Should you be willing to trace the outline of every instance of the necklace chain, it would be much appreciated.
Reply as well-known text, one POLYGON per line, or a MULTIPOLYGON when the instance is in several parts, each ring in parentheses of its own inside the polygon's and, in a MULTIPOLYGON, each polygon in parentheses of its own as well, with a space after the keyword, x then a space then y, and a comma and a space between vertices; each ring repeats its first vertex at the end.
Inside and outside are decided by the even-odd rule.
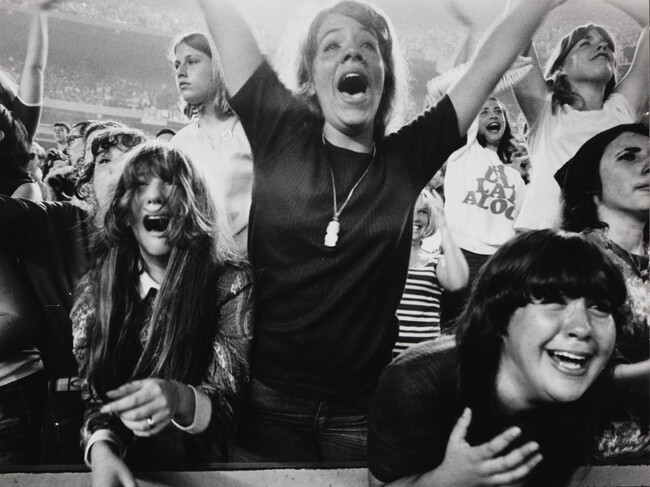
MULTIPOLYGON (((328 167, 331 175, 333 199, 333 216, 326 229, 326 233, 324 241, 324 245, 328 247, 335 247, 337 243, 340 228, 339 217, 350 200, 353 194, 356 189, 364 179, 368 172, 375 158, 376 152, 376 148, 374 145, 373 148, 371 159, 363 173, 351 189, 343 203, 339 208, 337 204, 335 180, 331 163, 328 157, 328 167)), ((322 136, 324 146, 326 141, 324 134, 322 136)))
POLYGON ((626 253, 630 262, 634 268, 636 272, 637 276, 642 278, 649 273, 649 269, 640 267, 643 261, 645 256, 648 255, 648 251, 647 247, 644 242, 643 246, 644 256, 638 256, 635 254, 620 246, 619 247, 623 249, 626 253), (638 258, 638 263, 636 262, 638 258))

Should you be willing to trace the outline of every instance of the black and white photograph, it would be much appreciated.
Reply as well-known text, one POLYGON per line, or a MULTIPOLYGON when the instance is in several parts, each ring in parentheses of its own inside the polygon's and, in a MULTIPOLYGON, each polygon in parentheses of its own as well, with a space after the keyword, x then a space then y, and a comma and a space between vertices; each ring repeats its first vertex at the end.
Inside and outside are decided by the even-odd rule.
POLYGON ((641 0, 0 0, 0 485, 19 487, 650 487, 650 271, 649 2, 641 0))

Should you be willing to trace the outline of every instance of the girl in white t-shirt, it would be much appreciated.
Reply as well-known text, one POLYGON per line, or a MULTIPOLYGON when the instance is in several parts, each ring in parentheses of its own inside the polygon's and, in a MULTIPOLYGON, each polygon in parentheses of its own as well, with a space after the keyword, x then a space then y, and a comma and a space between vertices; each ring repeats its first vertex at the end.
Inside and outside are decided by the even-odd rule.
POLYGON ((184 113, 192 121, 172 138, 171 144, 183 150, 189 155, 192 162, 202 169, 217 201, 217 205, 225 207, 230 225, 233 238, 241 255, 247 255, 248 216, 250 211, 253 170, 251 149, 239 119, 227 103, 225 89, 214 51, 207 36, 200 33, 191 33, 181 37, 174 42, 169 56, 173 63, 177 87, 184 104, 184 113))
POLYGON ((648 8, 646 0, 608 0, 608 2, 633 17, 642 27, 632 65, 624 78, 617 84, 615 75, 616 69, 615 45, 611 35, 601 26, 591 24, 577 27, 561 41, 547 65, 543 76, 533 45, 527 54, 533 58, 533 69, 514 89, 516 98, 530 128, 527 139, 533 171, 525 203, 515 223, 517 229, 536 229, 558 226, 561 207, 559 187, 553 178, 554 173, 573 156, 584 142, 597 133, 619 124, 635 122, 648 109, 648 8))

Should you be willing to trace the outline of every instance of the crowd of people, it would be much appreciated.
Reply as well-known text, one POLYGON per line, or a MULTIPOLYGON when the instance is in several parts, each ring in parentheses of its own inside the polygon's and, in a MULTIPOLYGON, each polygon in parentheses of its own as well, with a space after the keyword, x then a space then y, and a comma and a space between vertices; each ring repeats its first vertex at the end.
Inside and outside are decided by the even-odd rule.
POLYGON ((469 42, 478 27, 459 3, 451 9, 469 33, 458 54, 448 88, 429 93, 425 110, 409 121, 408 70, 390 19, 377 8, 356 0, 343 0, 317 12, 296 49, 296 65, 280 76, 245 15, 229 0, 197 0, 209 32, 181 34, 168 49, 175 85, 189 123, 178 132, 164 128, 154 138, 114 120, 59 121, 51 126, 56 147, 45 152, 35 141, 47 78, 48 11, 57 0, 41 0, 33 16, 20 84, 0 74, 0 464, 87 464, 95 486, 135 486, 134 468, 181 467, 199 462, 367 462, 369 485, 566 486, 580 464, 650 463, 650 370, 648 221, 650 204, 648 109, 648 9, 642 0, 607 0, 642 27, 633 59, 622 80, 617 77, 617 45, 604 27, 588 23, 565 31, 541 69, 532 37, 549 12, 572 0, 518 0, 509 3, 478 43, 469 42), (521 124, 511 120, 500 97, 511 88, 523 115, 521 124))
MULTIPOLYGON (((59 65, 48 69, 47 74, 48 82, 44 88, 44 96, 49 99, 94 105, 142 110, 153 107, 168 110, 175 112, 180 116, 180 111, 178 107, 178 96, 175 90, 166 83, 156 82, 152 83, 137 79, 129 79, 113 74, 105 75, 98 79, 97 73, 79 64, 73 65, 59 65)), ((2 57, 7 60, 2 66, 16 80, 20 81, 19 64, 14 58, 7 56, 2 57)))
MULTIPOLYGON (((101 72, 68 59, 57 59, 56 63, 51 63, 47 71, 48 82, 45 88, 45 97, 50 99, 139 110, 154 107, 179 114, 177 96, 170 84, 147 81, 137 77, 119 76, 111 72, 101 72)), ((188 32, 197 30, 197 8, 191 4, 179 9, 179 4, 170 0, 162 2, 150 0, 127 6, 123 0, 98 3, 60 0, 56 5, 57 12, 72 14, 79 19, 100 20, 109 20, 116 23, 151 28, 159 33, 188 32)), ((412 62, 432 61, 438 70, 446 70, 446 60, 452 58, 462 35, 456 24, 450 24, 442 15, 433 19, 409 18, 407 29, 400 25, 398 29, 400 44, 406 58, 412 62)), ((543 26, 536 34, 536 46, 540 58, 543 62, 550 56, 557 39, 580 22, 584 15, 584 5, 569 5, 563 16, 554 19, 552 24, 543 26)), ((608 24, 616 35, 618 65, 624 70, 630 64, 636 41, 636 24, 628 18, 613 15, 607 18, 608 24)), ((291 43, 294 39, 284 34, 282 16, 277 12, 287 7, 282 4, 265 15, 261 36, 271 44, 269 50, 275 54, 282 50, 287 42, 291 43)), ((0 64, 19 80, 22 67, 19 58, 4 46, 0 46, 0 64)), ((33 5, 33 0, 0 0, 0 6, 25 9, 33 5)), ((305 19, 297 14, 289 29, 293 29, 295 24, 305 19)), ((604 17, 601 5, 596 5, 598 17, 604 17)), ((421 106, 418 99, 417 108, 421 106)))

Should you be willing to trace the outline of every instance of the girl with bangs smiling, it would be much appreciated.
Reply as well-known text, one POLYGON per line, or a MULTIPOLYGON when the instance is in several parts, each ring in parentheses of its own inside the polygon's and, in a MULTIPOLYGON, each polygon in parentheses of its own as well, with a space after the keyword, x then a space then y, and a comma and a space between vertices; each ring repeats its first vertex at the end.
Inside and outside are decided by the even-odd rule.
POLYGON ((576 469, 593 459, 606 402, 610 399, 616 337, 626 322, 619 308, 626 298, 625 282, 619 270, 597 245, 581 235, 550 230, 526 232, 505 243, 482 268, 474 284, 468 305, 460 318, 456 336, 416 345, 399 356, 382 374, 372 403, 369 422, 368 459, 370 486, 465 486, 507 485, 546 487, 567 485, 576 469))
POLYGON ((130 464, 178 465, 185 462, 222 461, 226 458, 225 443, 227 433, 233 429, 239 394, 248 376, 248 352, 251 338, 252 286, 249 272, 233 251, 229 235, 221 231, 225 216, 214 205, 204 181, 181 152, 161 142, 149 142, 131 151, 106 217, 102 249, 92 269, 80 280, 72 313, 74 348, 87 398, 87 411, 83 431, 86 462, 92 467, 94 485, 133 485, 133 477, 122 457, 130 464))

